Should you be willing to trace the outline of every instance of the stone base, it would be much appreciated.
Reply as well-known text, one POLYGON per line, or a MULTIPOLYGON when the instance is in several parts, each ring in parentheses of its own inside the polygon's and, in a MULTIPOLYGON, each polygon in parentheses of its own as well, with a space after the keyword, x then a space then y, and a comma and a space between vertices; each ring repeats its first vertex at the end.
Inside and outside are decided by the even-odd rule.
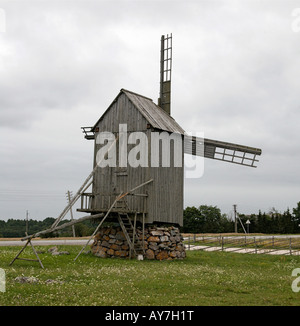
MULTIPOLYGON (((179 229, 173 226, 169 227, 158 227, 154 225, 145 227, 144 233, 144 248, 145 252, 144 257, 146 259, 168 260, 175 259, 182 259, 186 257, 185 248, 183 242, 183 238, 180 233, 179 229)), ((129 247, 125 237, 120 227, 107 227, 99 230, 94 239, 94 242, 91 247, 92 253, 96 256, 103 258, 112 258, 114 257, 129 258, 129 247)), ((136 232, 139 239, 142 243, 143 237, 142 228, 138 227, 136 232)))

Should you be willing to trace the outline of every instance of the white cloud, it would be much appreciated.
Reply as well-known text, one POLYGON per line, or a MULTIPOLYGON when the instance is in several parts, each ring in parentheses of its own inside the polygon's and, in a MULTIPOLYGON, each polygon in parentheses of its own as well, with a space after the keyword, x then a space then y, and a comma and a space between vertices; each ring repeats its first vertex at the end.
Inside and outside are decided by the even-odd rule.
POLYGON ((93 125, 123 87, 152 98, 156 103, 159 87, 159 55, 161 34, 173 33, 172 115, 185 130, 204 132, 205 137, 263 148, 263 155, 257 170, 206 160, 204 178, 186 182, 185 205, 213 204, 229 210, 232 204, 240 202, 240 209, 250 212, 272 206, 281 210, 296 203, 300 178, 297 163, 300 159, 298 123, 300 118, 298 81, 299 77, 300 33, 293 32, 291 11, 297 7, 297 1, 138 1, 69 1, 56 2, 45 1, 17 1, 0 3, 6 14, 6 33, 0 33, 0 181, 1 219, 22 217, 27 209, 33 210, 38 218, 59 214, 65 203, 64 192, 70 189, 76 191, 92 168, 92 144, 82 138, 80 126, 93 125), (8 190, 15 193, 30 191, 24 198, 12 206, 6 194, 8 190), (46 199, 36 201, 28 195, 44 191, 46 199), (58 195, 59 200, 47 202, 58 195))

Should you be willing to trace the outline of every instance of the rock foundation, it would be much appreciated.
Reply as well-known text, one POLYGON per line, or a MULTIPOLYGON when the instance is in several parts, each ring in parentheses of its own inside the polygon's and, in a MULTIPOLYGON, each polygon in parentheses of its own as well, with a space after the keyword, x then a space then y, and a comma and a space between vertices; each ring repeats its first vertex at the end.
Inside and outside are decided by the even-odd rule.
MULTIPOLYGON (((144 258, 147 259, 165 260, 178 259, 182 259, 186 257, 185 248, 183 242, 183 238, 180 233, 179 229, 173 226, 169 227, 165 227, 147 226, 144 231, 144 240, 143 235, 142 228, 137 228, 137 236, 140 241, 141 249, 144 242, 144 258)), ((103 258, 112 258, 114 257, 129 258, 129 247, 123 232, 120 227, 107 227, 101 229, 94 238, 94 242, 91 247, 92 253, 96 256, 103 258)))

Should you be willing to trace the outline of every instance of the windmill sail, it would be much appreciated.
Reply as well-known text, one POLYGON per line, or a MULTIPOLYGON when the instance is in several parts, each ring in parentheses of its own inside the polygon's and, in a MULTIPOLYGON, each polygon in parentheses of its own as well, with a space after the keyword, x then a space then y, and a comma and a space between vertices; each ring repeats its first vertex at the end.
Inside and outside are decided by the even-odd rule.
POLYGON ((166 113, 170 115, 171 111, 171 80, 172 58, 172 34, 168 35, 167 36, 163 35, 161 37, 161 50, 160 73, 160 97, 158 100, 158 104, 166 113))
POLYGON ((261 155, 262 152, 261 149, 257 148, 225 142, 191 136, 184 136, 184 153, 192 155, 201 156, 208 158, 227 162, 246 166, 253 167, 258 167, 255 165, 258 161, 257 156, 261 155))

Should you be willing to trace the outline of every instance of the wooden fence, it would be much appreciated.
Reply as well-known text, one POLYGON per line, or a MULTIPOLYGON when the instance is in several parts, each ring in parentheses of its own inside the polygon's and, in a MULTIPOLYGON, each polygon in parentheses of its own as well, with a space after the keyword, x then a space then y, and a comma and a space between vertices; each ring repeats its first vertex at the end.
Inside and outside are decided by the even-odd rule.
POLYGON ((218 235, 210 236, 193 234, 195 235, 189 235, 184 237, 184 243, 187 250, 221 251, 230 252, 247 253, 266 254, 289 255, 300 255, 300 235, 288 236, 254 236, 250 235, 240 236, 230 236, 218 235))

